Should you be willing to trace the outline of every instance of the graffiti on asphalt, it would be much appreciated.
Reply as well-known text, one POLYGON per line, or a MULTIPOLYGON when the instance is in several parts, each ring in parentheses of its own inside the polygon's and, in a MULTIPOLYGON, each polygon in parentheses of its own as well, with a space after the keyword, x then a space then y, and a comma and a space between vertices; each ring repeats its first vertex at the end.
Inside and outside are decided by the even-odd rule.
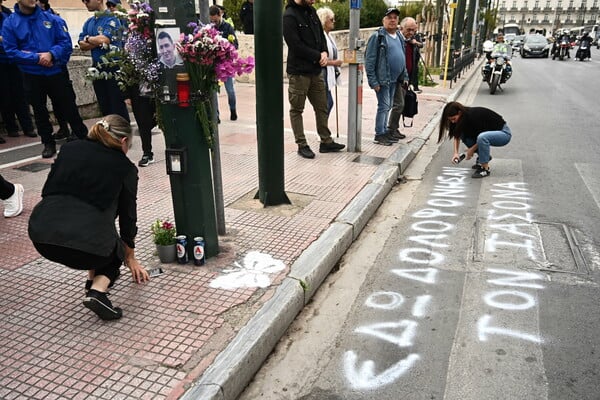
POLYGON ((240 288, 253 288, 258 287, 263 288, 268 287, 271 283, 271 274, 279 272, 285 269, 285 265, 282 261, 275 259, 270 255, 251 250, 244 258, 241 265, 236 260, 234 268, 223 271, 223 274, 210 282, 209 286, 213 288, 218 288, 230 290, 234 290, 240 288))
MULTIPOLYGON (((444 249, 449 247, 449 239, 456 228, 452 219, 459 220, 461 214, 457 210, 465 204, 461 201, 467 197, 466 180, 471 171, 461 168, 444 168, 431 193, 426 207, 411 215, 420 220, 412 224, 407 241, 418 246, 401 248, 398 255, 401 267, 395 266, 388 271, 396 277, 410 282, 408 287, 435 292, 435 289, 426 289, 440 284, 440 269, 436 268, 445 261, 444 249)), ((409 316, 397 316, 392 320, 371 322, 355 327, 354 333, 392 344, 402 349, 400 359, 386 369, 378 368, 377 360, 369 359, 368 355, 361 356, 359 350, 348 349, 343 356, 343 369, 346 381, 353 390, 374 390, 393 383, 413 368, 422 357, 414 349, 415 340, 419 332, 419 321, 430 317, 435 311, 435 295, 422 294, 413 296, 409 316)), ((522 251, 531 260, 543 258, 539 236, 530 213, 531 205, 526 202, 532 197, 521 181, 492 185, 491 193, 493 200, 488 211, 484 236, 486 253, 506 252, 511 253, 522 251)), ((542 341, 539 334, 513 329, 507 326, 511 318, 502 313, 521 312, 537 307, 536 295, 525 290, 544 288, 538 281, 544 279, 543 275, 519 270, 495 268, 487 268, 486 273, 492 276, 487 282, 493 289, 482 294, 482 302, 489 308, 495 309, 494 313, 484 313, 477 321, 477 339, 483 342, 489 341, 491 337, 500 335, 514 339, 537 343, 542 341)), ((368 296, 364 304, 369 308, 387 311, 401 310, 410 299, 397 291, 377 291, 368 296)))

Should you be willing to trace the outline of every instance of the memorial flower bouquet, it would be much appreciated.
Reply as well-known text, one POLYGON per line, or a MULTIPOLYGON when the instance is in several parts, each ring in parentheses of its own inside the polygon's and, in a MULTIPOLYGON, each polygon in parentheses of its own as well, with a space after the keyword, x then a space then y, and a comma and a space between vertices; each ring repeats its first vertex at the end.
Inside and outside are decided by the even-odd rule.
POLYGON ((151 231, 153 235, 153 240, 156 245, 166 246, 175 244, 176 230, 175 225, 167 220, 163 220, 157 219, 151 226, 151 231))
POLYGON ((154 29, 152 21, 153 10, 149 4, 137 0, 130 3, 130 10, 125 14, 119 12, 116 16, 120 19, 122 24, 119 36, 124 46, 112 46, 111 51, 101 58, 101 62, 95 67, 89 68, 87 75, 89 79, 108 79, 115 78, 121 90, 125 91, 131 87, 139 86, 141 94, 153 94, 158 90, 160 77, 160 66, 154 50, 154 29))
POLYGON ((255 66, 253 57, 244 58, 240 57, 233 43, 234 37, 226 38, 222 37, 219 31, 212 24, 202 25, 191 23, 187 26, 194 31, 190 34, 181 34, 180 39, 176 45, 178 51, 184 61, 185 68, 189 75, 193 102, 196 109, 196 116, 202 126, 207 144, 212 148, 214 127, 212 121, 211 96, 219 90, 219 81, 225 81, 229 78, 251 72, 255 66))

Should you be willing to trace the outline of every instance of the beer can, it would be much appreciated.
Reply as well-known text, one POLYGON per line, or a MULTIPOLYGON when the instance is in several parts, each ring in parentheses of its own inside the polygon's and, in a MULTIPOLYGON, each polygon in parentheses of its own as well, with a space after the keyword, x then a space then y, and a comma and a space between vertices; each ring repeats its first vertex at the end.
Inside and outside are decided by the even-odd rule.
POLYGON ((193 250, 194 264, 197 265, 204 265, 205 263, 205 253, 204 251, 205 247, 205 243, 204 238, 199 236, 200 237, 194 237, 194 245, 193 250))
POLYGON ((176 237, 177 260, 179 264, 184 264, 188 263, 189 259, 188 260, 187 245, 187 237, 184 235, 180 235, 176 237))

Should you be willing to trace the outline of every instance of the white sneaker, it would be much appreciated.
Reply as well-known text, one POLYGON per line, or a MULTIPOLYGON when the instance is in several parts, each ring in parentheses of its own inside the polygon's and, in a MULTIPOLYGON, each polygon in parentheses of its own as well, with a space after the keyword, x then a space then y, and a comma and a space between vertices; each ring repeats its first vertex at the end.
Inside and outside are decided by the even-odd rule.
POLYGON ((14 184, 15 190, 12 196, 5 200, 4 201, 4 217, 8 218, 17 216, 22 213, 23 207, 23 197, 24 189, 21 184, 14 184))

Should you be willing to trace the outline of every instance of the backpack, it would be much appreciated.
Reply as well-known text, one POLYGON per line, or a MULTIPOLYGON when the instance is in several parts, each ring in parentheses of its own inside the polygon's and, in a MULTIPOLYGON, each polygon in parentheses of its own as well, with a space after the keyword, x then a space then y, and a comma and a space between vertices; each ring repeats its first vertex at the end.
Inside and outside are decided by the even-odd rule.
POLYGON ((413 118, 418 112, 418 103, 417 94, 409 87, 405 92, 404 103, 404 107, 402 113, 403 119, 403 123, 404 127, 413 127, 413 121, 410 122, 410 125, 406 125, 405 118, 413 118))

